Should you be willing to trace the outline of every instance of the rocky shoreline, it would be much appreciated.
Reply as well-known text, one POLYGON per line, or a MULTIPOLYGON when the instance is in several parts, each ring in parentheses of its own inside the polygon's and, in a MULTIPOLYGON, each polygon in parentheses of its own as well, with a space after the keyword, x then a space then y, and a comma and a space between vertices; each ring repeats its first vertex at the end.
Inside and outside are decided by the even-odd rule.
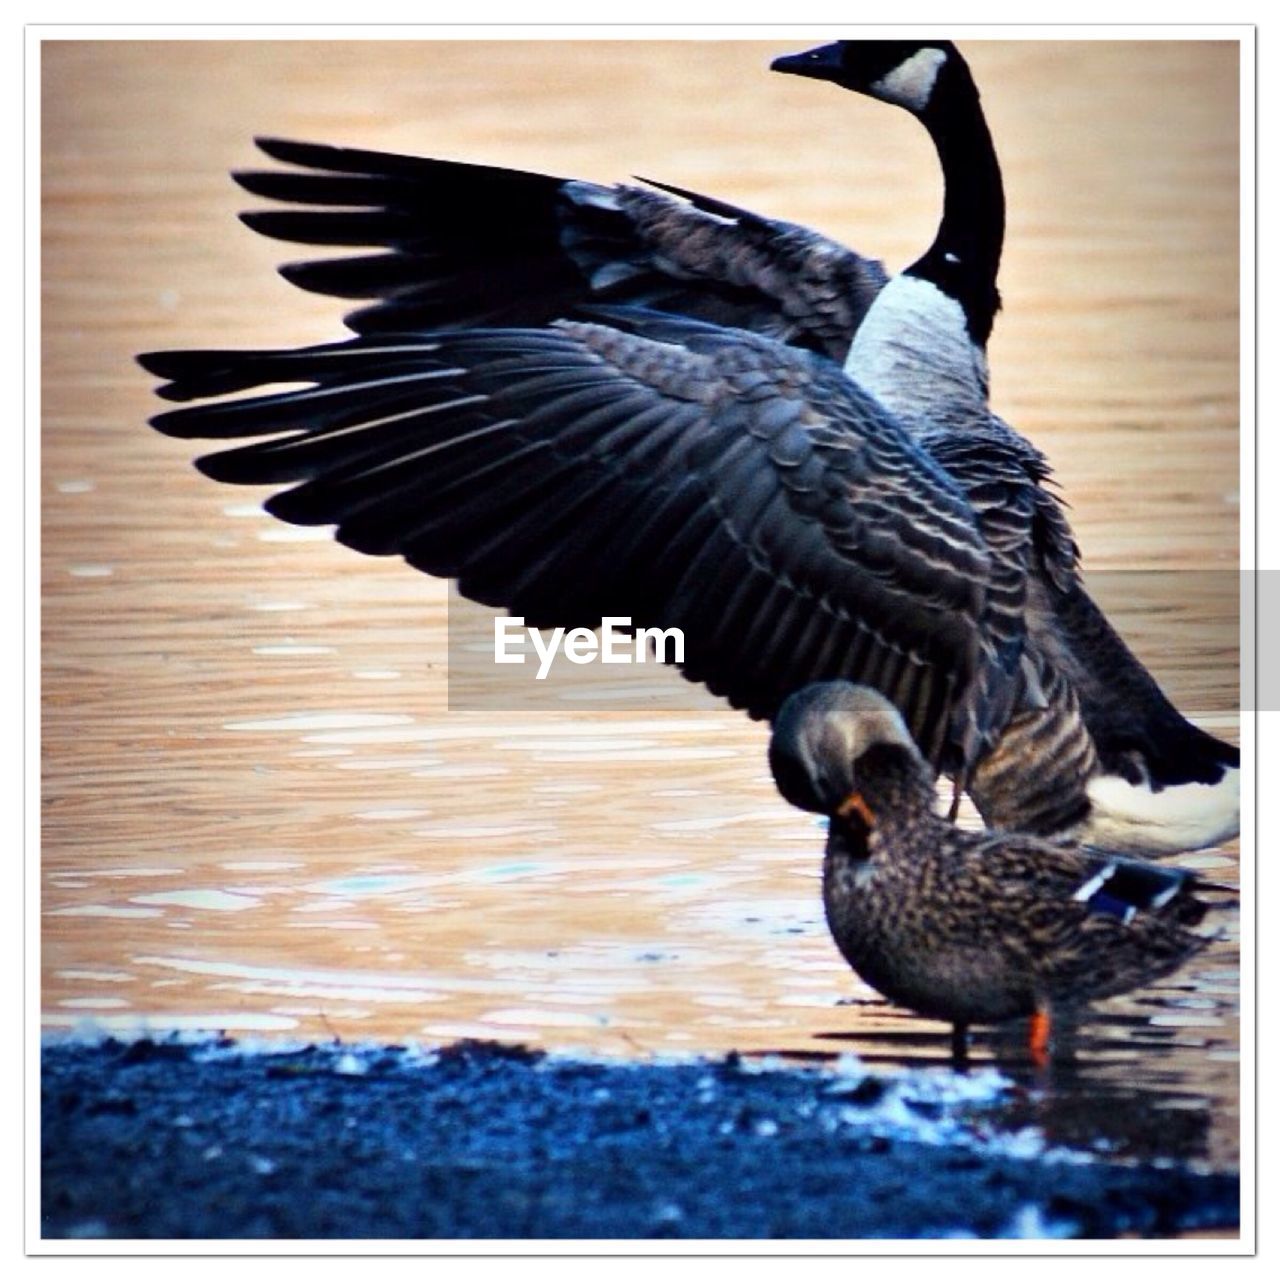
POLYGON ((888 1076, 865 1074, 855 1062, 833 1072, 725 1058, 636 1064, 553 1057, 511 1046, 467 1041, 432 1053, 391 1045, 246 1048, 227 1040, 48 1041, 42 1053, 42 1233, 44 1238, 253 1239, 629 1239, 1106 1238, 1239 1230, 1239 1175, 1201 1170, 1172 1161, 1120 1162, 1046 1145, 1032 1133, 1002 1133, 986 1119, 989 1103, 1010 1084, 990 1069, 965 1077, 939 1068, 888 1076))

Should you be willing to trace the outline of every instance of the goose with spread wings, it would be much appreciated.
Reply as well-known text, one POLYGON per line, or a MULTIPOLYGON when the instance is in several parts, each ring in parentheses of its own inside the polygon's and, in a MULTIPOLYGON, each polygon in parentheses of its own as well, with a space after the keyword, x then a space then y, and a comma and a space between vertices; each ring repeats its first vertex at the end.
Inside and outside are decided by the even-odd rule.
POLYGON ((274 157, 309 171, 240 175, 251 192, 311 208, 246 214, 255 230, 306 243, 383 245, 380 255, 297 264, 284 272, 302 287, 377 301, 348 318, 356 339, 297 351, 159 353, 141 358, 169 400, 194 401, 266 387, 266 395, 179 409, 154 420, 169 435, 254 441, 201 460, 201 469, 226 482, 290 485, 267 504, 282 520, 335 526, 338 539, 368 554, 402 554, 415 568, 458 579, 462 593, 548 625, 594 625, 607 614, 686 631, 685 673, 757 716, 771 717, 788 692, 818 679, 852 678, 892 697, 933 762, 963 781, 989 822, 1044 834, 1071 831, 1111 847, 1155 854, 1228 839, 1238 828, 1238 752, 1186 722, 1083 592, 1073 541, 1041 454, 988 409, 985 345, 995 313, 1004 213, 999 169, 968 67, 947 42, 830 45, 774 64, 904 106, 928 127, 942 161, 947 194, 937 237, 923 257, 890 282, 879 265, 804 230, 672 188, 673 197, 459 164, 289 143, 263 144, 274 157))

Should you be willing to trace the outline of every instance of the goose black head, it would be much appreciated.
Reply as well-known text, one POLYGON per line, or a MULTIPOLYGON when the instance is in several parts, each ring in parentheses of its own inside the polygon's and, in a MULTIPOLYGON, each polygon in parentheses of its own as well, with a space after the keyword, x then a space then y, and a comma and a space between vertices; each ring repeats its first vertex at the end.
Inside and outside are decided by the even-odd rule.
POLYGON ((785 799, 800 808, 829 815, 835 813, 858 788, 858 764, 872 748, 885 747, 906 755, 926 779, 931 773, 897 709, 879 693, 867 687, 840 681, 808 685, 789 697, 776 717, 769 749, 769 762, 777 787, 785 799))
POLYGON ((918 116, 925 115, 934 99, 936 90, 959 72, 969 80, 966 64, 953 43, 947 41, 838 41, 801 53, 779 57, 772 62, 771 70, 830 81, 845 88, 901 107, 918 116))
POLYGON ((986 346, 1000 302, 997 280, 1005 226, 1004 195, 999 165, 974 79, 964 58, 950 41, 840 41, 776 59, 771 65, 773 70, 829 81, 847 89, 902 107, 922 122, 934 143, 943 171, 945 187, 943 216, 932 246, 902 274, 927 281, 960 305, 969 339, 980 349, 986 346))

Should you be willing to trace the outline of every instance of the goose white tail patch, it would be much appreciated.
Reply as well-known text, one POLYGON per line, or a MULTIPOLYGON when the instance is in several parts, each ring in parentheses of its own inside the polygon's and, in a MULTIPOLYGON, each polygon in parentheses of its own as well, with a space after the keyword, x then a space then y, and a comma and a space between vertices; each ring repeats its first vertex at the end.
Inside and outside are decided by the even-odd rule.
POLYGON ((920 112, 927 106, 939 72, 948 57, 942 49, 926 48, 918 51, 871 85, 870 90, 874 96, 914 112, 920 112))
POLYGON ((1240 787, 1238 769, 1227 767, 1223 778, 1216 784, 1189 783, 1153 791, 1146 785, 1133 785, 1115 775, 1096 777, 1086 789, 1094 810, 1080 836, 1087 841, 1120 852, 1155 854, 1186 851, 1220 844, 1239 835, 1240 787))

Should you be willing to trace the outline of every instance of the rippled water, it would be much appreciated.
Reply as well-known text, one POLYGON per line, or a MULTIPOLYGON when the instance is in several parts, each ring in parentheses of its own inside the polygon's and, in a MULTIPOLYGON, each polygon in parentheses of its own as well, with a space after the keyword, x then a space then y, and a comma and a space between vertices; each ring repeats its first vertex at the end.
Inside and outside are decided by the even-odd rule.
MULTIPOLYGON (((393 563, 367 560, 261 516, 255 495, 222 490, 188 470, 186 448, 141 426, 152 404, 130 354, 157 346, 333 337, 337 307, 287 290, 269 270, 283 252, 238 227, 226 168, 247 163, 255 130, 459 156, 608 179, 646 172, 815 225, 899 262, 927 237, 937 195, 928 151, 907 122, 857 105, 811 87, 764 76, 769 45, 593 46, 567 70, 560 46, 327 46, 319 64, 301 45, 46 45, 43 516, 43 972, 45 1025, 437 1041, 476 1035, 620 1056, 736 1050, 811 1058, 853 1051, 875 1064, 935 1062, 947 1054, 945 1028, 888 1008, 851 975, 827 937, 818 896, 821 827, 777 798, 764 766, 764 730, 699 694, 667 713, 621 681, 615 710, 574 704, 541 716, 445 711, 446 589, 393 563), (844 139, 839 168, 879 181, 839 186, 827 142, 844 139)), ((1011 214, 1003 319, 992 351, 997 406, 1053 456, 1090 567, 1235 570, 1237 519, 1235 67, 1223 47, 975 45, 972 58, 1007 169, 1011 214)), ((1008 1037, 987 1037, 977 1047, 1021 1082, 1007 1115, 1066 1142, 1232 1163, 1238 1151, 1239 936, 1231 918, 1221 939, 1181 976, 1098 1008, 1078 1031, 1075 1059, 1036 1077, 1008 1037)), ((1226 737, 1239 733, 1232 601, 1172 589, 1160 599, 1117 599, 1112 617, 1184 709, 1226 737)), ((1233 880, 1236 846, 1180 859, 1233 880)))

